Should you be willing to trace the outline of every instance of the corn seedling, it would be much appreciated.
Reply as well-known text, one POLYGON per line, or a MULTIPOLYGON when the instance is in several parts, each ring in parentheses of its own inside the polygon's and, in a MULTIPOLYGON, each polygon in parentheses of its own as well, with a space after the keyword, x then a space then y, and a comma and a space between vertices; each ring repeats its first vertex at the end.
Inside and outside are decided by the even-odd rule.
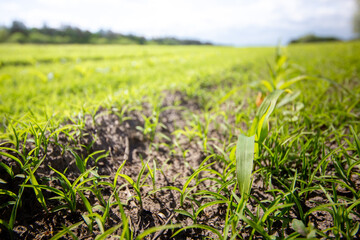
POLYGON ((96 151, 90 154, 84 159, 83 158, 83 157, 78 155, 75 151, 71 150, 70 149, 71 154, 75 157, 76 163, 76 165, 80 171, 80 173, 84 173, 87 169, 87 163, 89 159, 93 159, 95 164, 97 164, 97 163, 100 159, 105 158, 107 157, 108 153, 105 153, 103 152, 105 152, 104 150, 96 151), (100 154, 100 155, 95 158, 96 154, 97 155, 100 154), (103 155, 100 153, 104 153, 103 155))
POLYGON ((44 185, 24 185, 25 187, 29 187, 38 190, 43 189, 56 195, 58 195, 49 199, 54 200, 59 200, 61 204, 53 209, 52 210, 53 212, 58 211, 64 209, 69 209, 72 213, 76 212, 76 204, 77 200, 76 198, 78 191, 82 190, 83 185, 90 181, 96 180, 96 177, 92 177, 85 179, 83 178, 87 175, 93 170, 93 168, 89 169, 83 173, 72 183, 68 180, 64 174, 49 166, 53 171, 59 175, 59 180, 61 184, 63 190, 48 186, 44 185))
POLYGON ((62 231, 58 232, 56 235, 51 238, 51 240, 56 240, 61 238, 67 235, 67 234, 71 236, 74 239, 78 239, 74 233, 71 231, 77 228, 82 224, 83 224, 83 221, 80 221, 80 222, 73 224, 72 225, 68 227, 64 226, 62 231))
MULTIPOLYGON (((1 189, 0 194, 2 195, 6 195, 14 199, 14 201, 10 201, 6 203, 9 205, 13 205, 10 217, 11 218, 7 221, 3 219, 0 219, 0 224, 4 226, 8 231, 9 232, 12 239, 14 239, 13 233, 13 229, 15 225, 16 218, 18 209, 21 204, 21 198, 24 190, 24 186, 21 186, 17 195, 15 193, 1 189)), ((24 183, 28 182, 27 181, 26 179, 24 183)))
POLYGON ((236 148, 236 173, 240 192, 243 197, 247 196, 249 193, 251 182, 251 177, 253 166, 253 161, 254 157, 258 159, 259 153, 259 145, 261 145, 265 139, 268 133, 269 129, 269 118, 270 114, 274 111, 276 104, 277 100, 283 91, 281 90, 277 90, 267 96, 259 108, 256 114, 250 129, 247 135, 240 134, 238 140, 236 148))

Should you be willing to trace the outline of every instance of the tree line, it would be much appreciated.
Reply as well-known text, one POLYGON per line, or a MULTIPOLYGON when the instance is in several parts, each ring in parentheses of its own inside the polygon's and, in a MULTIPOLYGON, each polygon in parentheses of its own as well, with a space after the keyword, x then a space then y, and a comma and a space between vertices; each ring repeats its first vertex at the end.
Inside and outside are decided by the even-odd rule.
POLYGON ((317 36, 313 34, 308 34, 306 35, 296 39, 294 39, 289 42, 289 44, 302 43, 306 43, 323 42, 327 42, 338 41, 342 41, 338 38, 330 36, 326 37, 321 36, 317 36))
POLYGON ((179 39, 171 37, 157 38, 148 39, 144 37, 131 34, 126 34, 116 33, 110 30, 101 30, 94 33, 87 30, 83 30, 77 27, 66 25, 59 28, 52 28, 47 26, 46 24, 40 28, 28 28, 22 21, 13 21, 11 26, 6 26, 0 27, 0 43, 19 43, 23 44, 27 43, 38 44, 125 44, 132 44, 143 45, 147 44, 168 45, 212 45, 212 43, 189 39, 179 39))

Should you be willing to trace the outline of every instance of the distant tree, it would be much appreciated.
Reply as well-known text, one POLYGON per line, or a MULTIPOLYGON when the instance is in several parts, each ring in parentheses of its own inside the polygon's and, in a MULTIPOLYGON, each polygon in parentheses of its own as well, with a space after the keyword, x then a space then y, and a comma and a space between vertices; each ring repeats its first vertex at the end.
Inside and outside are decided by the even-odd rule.
POLYGON ((28 37, 28 41, 32 43, 37 43, 41 44, 46 43, 51 43, 51 37, 48 35, 46 35, 38 31, 31 31, 28 37))
POLYGON ((354 34, 355 32, 360 39, 360 0, 356 0, 356 11, 353 18, 353 26, 354 34))
POLYGON ((290 41, 290 44, 299 43, 304 43, 321 42, 339 41, 341 41, 338 38, 334 37, 323 37, 317 36, 313 34, 309 34, 304 36, 303 36, 297 39, 294 39, 290 41))
POLYGON ((17 33, 22 33, 23 35, 27 35, 28 31, 27 32, 27 28, 23 22, 15 20, 15 21, 12 22, 12 25, 9 30, 10 32, 10 34, 17 33))
POLYGON ((0 42, 5 42, 8 38, 9 34, 8 30, 4 27, 0 27, 0 42))
POLYGON ((13 43, 25 43, 27 42, 27 38, 24 34, 20 32, 15 32, 17 33, 13 33, 8 39, 8 42, 13 43))
POLYGON ((0 43, 8 42, 13 43, 28 43, 45 44, 49 43, 54 44, 67 44, 71 43, 84 44, 123 44, 121 45, 130 44, 138 44, 142 45, 147 44, 172 45, 201 45, 205 44, 210 45, 212 44, 207 42, 205 43, 197 40, 187 39, 179 39, 171 37, 159 38, 149 40, 144 37, 131 34, 124 34, 113 32, 110 30, 101 30, 96 33, 92 33, 92 32, 68 25, 63 25, 58 29, 49 27, 45 24, 40 28, 28 28, 20 21, 13 21, 11 26, 7 27, 0 27, 0 43))
POLYGON ((59 35, 59 31, 56 29, 48 27, 45 23, 41 29, 39 29, 39 31, 40 33, 46 35, 50 36, 54 36, 59 35))

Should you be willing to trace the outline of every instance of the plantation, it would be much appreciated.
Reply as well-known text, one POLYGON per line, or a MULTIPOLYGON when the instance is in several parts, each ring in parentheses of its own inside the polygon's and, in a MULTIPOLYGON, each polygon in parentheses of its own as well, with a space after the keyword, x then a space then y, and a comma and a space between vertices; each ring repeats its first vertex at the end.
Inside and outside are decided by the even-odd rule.
POLYGON ((241 48, 206 46, 185 46, 29 45, 0 45, 0 239, 308 239, 359 239, 360 232, 360 42, 341 43, 303 44, 279 48, 241 48))

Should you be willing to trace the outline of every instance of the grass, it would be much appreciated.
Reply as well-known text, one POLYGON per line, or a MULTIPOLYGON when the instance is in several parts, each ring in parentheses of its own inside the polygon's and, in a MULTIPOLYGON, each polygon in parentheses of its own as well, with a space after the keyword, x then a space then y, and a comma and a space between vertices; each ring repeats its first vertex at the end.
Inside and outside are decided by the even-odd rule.
POLYGON ((291 46, 277 49, 267 48, 122 46, 57 46, 7 45, 0 46, 0 117, 1 121, 0 164, 0 237, 13 239, 22 238, 17 227, 26 227, 24 221, 35 222, 40 218, 46 223, 48 216, 64 218, 49 232, 42 227, 33 237, 47 234, 48 238, 57 239, 61 238, 80 239, 85 236, 96 239, 104 239, 109 236, 121 239, 180 239, 184 238, 221 239, 353 239, 359 235, 360 209, 360 135, 359 42, 291 46), (30 205, 38 212, 32 217, 30 205))

